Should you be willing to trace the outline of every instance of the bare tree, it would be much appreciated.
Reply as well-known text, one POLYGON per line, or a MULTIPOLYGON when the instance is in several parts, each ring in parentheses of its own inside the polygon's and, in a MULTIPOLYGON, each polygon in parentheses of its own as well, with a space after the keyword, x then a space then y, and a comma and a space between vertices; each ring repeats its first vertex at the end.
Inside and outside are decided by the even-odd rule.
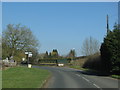
POLYGON ((30 29, 25 26, 21 26, 20 24, 16 25, 11 24, 7 25, 7 26, 6 30, 4 30, 2 35, 2 39, 3 53, 5 50, 5 52, 7 51, 8 56, 14 56, 15 52, 19 50, 23 51, 28 49, 31 48, 36 48, 38 46, 38 42, 34 35, 33 34, 30 29))
POLYGON ((91 37, 88 38, 86 38, 83 43, 81 50, 81 53, 86 56, 92 55, 98 52, 99 52, 100 46, 99 42, 97 42, 99 41, 91 37))

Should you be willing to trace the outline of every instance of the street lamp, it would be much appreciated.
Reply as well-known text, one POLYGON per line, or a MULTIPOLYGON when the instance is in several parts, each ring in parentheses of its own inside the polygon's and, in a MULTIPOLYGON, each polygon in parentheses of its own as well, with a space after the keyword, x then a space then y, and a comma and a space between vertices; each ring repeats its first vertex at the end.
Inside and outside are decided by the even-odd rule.
MULTIPOLYGON (((27 57, 27 62, 29 68, 29 57, 32 57, 32 52, 28 51, 25 51, 25 53, 27 57)), ((30 65, 31 67, 31 64, 30 65)))

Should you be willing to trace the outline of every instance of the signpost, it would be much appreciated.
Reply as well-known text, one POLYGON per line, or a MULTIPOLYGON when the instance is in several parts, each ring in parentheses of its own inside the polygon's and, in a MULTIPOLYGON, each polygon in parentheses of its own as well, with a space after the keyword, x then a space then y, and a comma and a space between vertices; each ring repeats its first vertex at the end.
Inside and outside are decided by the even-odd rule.
POLYGON ((29 57, 32 57, 32 52, 30 52, 26 51, 25 53, 27 56, 28 68, 31 68, 32 66, 33 65, 29 64, 29 57))

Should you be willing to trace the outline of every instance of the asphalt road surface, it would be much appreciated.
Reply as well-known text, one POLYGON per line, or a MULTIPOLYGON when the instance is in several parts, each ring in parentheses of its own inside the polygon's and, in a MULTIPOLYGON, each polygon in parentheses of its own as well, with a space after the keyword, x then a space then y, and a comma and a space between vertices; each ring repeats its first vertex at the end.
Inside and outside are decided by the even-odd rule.
POLYGON ((107 76, 100 76, 95 74, 87 73, 86 73, 82 71, 70 68, 64 67, 49 67, 39 66, 35 66, 33 67, 39 68, 46 69, 50 71, 51 73, 52 71, 52 76, 50 80, 48 82, 46 86, 48 88, 100 88, 98 89, 105 88, 113 88, 113 89, 114 90, 114 87, 115 88, 118 88, 116 89, 115 90, 120 90, 118 89, 119 85, 119 84, 117 79, 114 79, 107 76))

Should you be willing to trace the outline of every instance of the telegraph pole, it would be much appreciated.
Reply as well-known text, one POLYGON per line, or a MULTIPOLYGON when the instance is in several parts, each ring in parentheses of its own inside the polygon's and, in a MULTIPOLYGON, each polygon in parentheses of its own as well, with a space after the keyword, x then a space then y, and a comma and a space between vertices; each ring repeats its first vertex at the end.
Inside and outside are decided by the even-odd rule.
POLYGON ((109 18, 107 14, 107 35, 109 32, 109 18))

